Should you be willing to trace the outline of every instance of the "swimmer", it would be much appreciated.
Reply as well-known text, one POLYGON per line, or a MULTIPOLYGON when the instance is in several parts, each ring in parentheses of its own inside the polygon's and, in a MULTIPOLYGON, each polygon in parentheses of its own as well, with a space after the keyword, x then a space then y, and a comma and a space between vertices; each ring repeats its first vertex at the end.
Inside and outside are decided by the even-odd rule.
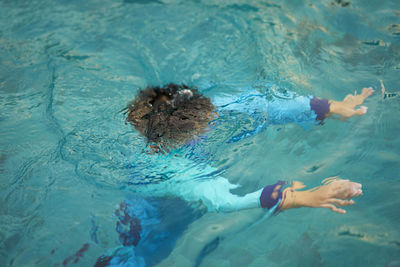
MULTIPOLYGON (((190 225, 196 230, 187 231, 189 236, 178 240, 177 249, 160 265, 171 266, 191 266, 199 259, 203 249, 211 244, 216 237, 222 237, 251 225, 271 214, 277 214, 286 210, 303 207, 316 208, 324 208, 340 214, 347 213, 343 207, 355 204, 352 198, 362 195, 362 184, 334 177, 323 180, 321 186, 306 190, 304 185, 300 182, 279 181, 243 196, 234 195, 230 190, 239 187, 219 175, 217 169, 209 165, 194 164, 189 158, 170 155, 169 151, 187 144, 197 137, 208 134, 211 122, 220 119, 225 113, 239 112, 254 116, 256 123, 253 130, 241 133, 230 140, 235 142, 259 132, 268 124, 301 123, 305 121, 321 124, 325 118, 335 115, 345 118, 363 115, 368 111, 365 107, 355 108, 363 103, 365 99, 373 93, 372 88, 364 88, 361 94, 348 95, 343 101, 333 101, 312 97, 299 96, 292 99, 274 99, 268 102, 265 96, 256 92, 249 92, 232 98, 218 97, 212 103, 210 98, 204 96, 195 88, 191 88, 185 85, 169 84, 163 87, 149 87, 140 91, 138 95, 127 107, 127 120, 146 140, 151 148, 155 158, 162 160, 149 171, 155 173, 174 174, 169 178, 154 184, 148 183, 141 192, 147 197, 177 197, 189 203, 199 202, 207 211, 224 213, 244 210, 257 213, 246 216, 242 216, 215 224, 204 230, 203 223, 190 225), (210 176, 209 180, 193 178, 210 176), (200 225, 198 230, 195 225, 200 225)), ((149 220, 142 216, 153 213, 151 206, 147 212, 143 201, 126 200, 118 214, 117 228, 123 246, 116 249, 111 256, 101 256, 95 266, 118 266, 130 262, 148 262, 142 257, 136 252, 152 256, 154 244, 148 245, 144 242, 141 247, 142 223, 149 220), (132 249, 132 246, 141 246, 137 251, 132 249)), ((153 227, 150 223, 146 223, 147 227, 153 227)))
MULTIPOLYGON (((291 122, 293 117, 297 119, 321 121, 333 115, 338 115, 344 118, 363 115, 367 112, 367 108, 363 106, 356 108, 369 96, 375 91, 370 88, 364 88, 361 94, 347 95, 343 101, 336 101, 311 97, 300 96, 290 100, 273 100, 272 105, 266 101, 264 95, 251 94, 257 98, 251 98, 247 94, 243 101, 235 100, 221 104, 221 100, 217 100, 219 108, 212 104, 211 99, 199 93, 196 88, 191 88, 185 85, 169 84, 163 87, 149 87, 139 92, 138 96, 129 104, 127 112, 127 119, 141 135, 145 136, 149 144, 166 152, 171 149, 184 145, 195 137, 206 133, 209 123, 220 113, 227 109, 232 110, 249 111, 249 106, 267 106, 267 119, 276 123, 284 123, 291 122), (289 107, 282 107, 282 101, 286 101, 289 107), (279 120, 272 118, 275 114, 279 115, 279 120), (286 111, 278 113, 279 107, 286 111)), ((346 213, 343 209, 336 207, 351 205, 355 203, 350 199, 361 194, 361 185, 347 180, 335 179, 329 179, 329 183, 324 183, 321 187, 306 191, 297 191, 303 187, 299 182, 295 182, 286 189, 282 188, 289 184, 280 180, 277 184, 268 186, 242 197, 232 194, 230 190, 237 187, 224 178, 219 176, 215 179, 197 180, 191 179, 190 174, 183 174, 177 178, 168 180, 154 186, 149 186, 154 196, 158 191, 162 194, 172 189, 171 193, 188 201, 202 201, 209 211, 222 211, 226 212, 259 207, 273 209, 275 213, 280 210, 303 207, 313 207, 328 208, 335 212, 346 213)), ((214 167, 208 166, 197 170, 195 166, 190 169, 200 172, 211 173, 215 171, 214 167)), ((170 163, 166 168, 171 171, 175 168, 180 168, 170 163)), ((189 160, 181 157, 180 163, 189 160)), ((260 107, 258 111, 262 112, 264 108, 260 107)))

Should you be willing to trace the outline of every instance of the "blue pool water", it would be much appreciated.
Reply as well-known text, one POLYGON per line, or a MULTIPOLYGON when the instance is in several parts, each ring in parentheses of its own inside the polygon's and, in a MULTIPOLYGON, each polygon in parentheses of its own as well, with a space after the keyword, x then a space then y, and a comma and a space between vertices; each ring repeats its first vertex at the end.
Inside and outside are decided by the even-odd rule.
POLYGON ((399 98, 382 99, 378 80, 383 80, 388 91, 400 91, 400 3, 396 1, 293 1, 139 0, 39 1, 1 0, 0 5, 0 260, 1 266, 93 266, 100 256, 125 255, 132 265, 187 266, 181 255, 196 255, 191 264, 201 266, 400 266, 400 136, 399 98), (266 95, 285 94, 285 90, 301 95, 315 95, 331 99, 340 99, 357 89, 371 86, 377 90, 366 102, 368 114, 347 121, 327 120, 323 126, 305 127, 296 124, 272 125, 255 135, 236 142, 227 142, 238 133, 242 124, 251 123, 244 118, 234 116, 223 124, 203 143, 176 151, 176 156, 191 160, 179 169, 163 171, 162 164, 169 166, 168 160, 156 158, 146 152, 145 140, 125 120, 123 109, 139 89, 149 85, 162 85, 171 82, 197 85, 201 92, 213 99, 220 95, 234 95, 254 90, 266 95), (178 177, 200 166, 209 166, 213 170, 193 175, 193 179, 223 175, 233 184, 241 184, 233 192, 242 195, 279 180, 298 180, 315 187, 324 178, 337 175, 363 183, 364 194, 345 215, 333 214, 329 210, 313 209, 291 210, 225 235, 214 234, 230 224, 253 216, 252 211, 225 213, 205 212, 204 206, 179 199, 145 195, 143 189, 149 184, 160 184, 172 177, 178 177), (125 204, 143 212, 143 229, 141 240, 123 240, 124 233, 130 230, 116 227, 118 221, 133 215, 123 209, 125 204), (210 240, 206 247, 196 247, 197 236, 210 240), (139 242, 137 248, 122 246, 124 242, 139 242))

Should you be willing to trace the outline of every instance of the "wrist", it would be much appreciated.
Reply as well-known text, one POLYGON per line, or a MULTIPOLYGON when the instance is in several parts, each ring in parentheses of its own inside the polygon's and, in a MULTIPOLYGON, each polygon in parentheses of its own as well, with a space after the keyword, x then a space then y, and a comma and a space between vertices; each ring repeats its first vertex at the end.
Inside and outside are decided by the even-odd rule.
POLYGON ((329 114, 337 114, 337 109, 338 101, 330 100, 329 103, 329 114))
POLYGON ((313 204, 312 197, 312 193, 308 191, 297 191, 296 194, 297 192, 296 198, 298 207, 312 207, 312 202, 313 204))
POLYGON ((312 202, 310 192, 306 191, 296 191, 292 188, 288 188, 283 192, 284 196, 285 196, 281 206, 281 210, 291 209, 295 208, 306 207, 310 207, 312 206, 312 202))
MULTIPOLYGON (((265 209, 270 209, 277 205, 278 201, 282 201, 283 192, 281 190, 283 185, 287 184, 286 183, 285 181, 278 181, 276 184, 265 186, 262 191, 259 199, 260 201, 260 206, 265 209)), ((279 205, 278 208, 279 209, 281 205, 279 205)))

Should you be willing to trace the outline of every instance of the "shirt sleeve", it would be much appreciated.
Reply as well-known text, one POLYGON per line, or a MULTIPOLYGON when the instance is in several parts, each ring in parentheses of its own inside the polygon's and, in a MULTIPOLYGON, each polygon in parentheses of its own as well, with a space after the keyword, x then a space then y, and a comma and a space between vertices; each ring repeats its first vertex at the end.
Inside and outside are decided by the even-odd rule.
POLYGON ((230 212, 247 209, 262 208, 275 211, 279 207, 278 203, 282 200, 282 194, 281 192, 283 185, 287 182, 279 181, 276 184, 270 185, 242 196, 237 195, 232 193, 231 190, 239 187, 239 185, 230 183, 228 179, 219 174, 217 169, 207 164, 201 165, 197 164, 186 158, 173 158, 164 165, 160 164, 156 165, 166 173, 173 173, 173 175, 166 180, 160 183, 146 186, 144 190, 146 194, 156 196, 162 196, 171 195, 179 197, 189 202, 201 201, 206 207, 208 211, 223 212, 230 212))
POLYGON ((216 105, 219 115, 216 125, 224 129, 231 129, 231 136, 227 143, 239 141, 257 134, 265 130, 270 125, 284 125, 290 123, 295 123, 300 125, 306 129, 316 124, 316 119, 322 122, 321 113, 324 118, 329 110, 329 105, 327 100, 317 100, 311 96, 297 96, 293 93, 289 93, 287 97, 272 96, 267 99, 267 95, 259 93, 255 90, 249 90, 248 92, 237 95, 219 95, 213 98, 213 103, 216 105), (233 124, 236 127, 228 127, 233 124))
POLYGON ((226 178, 219 176, 211 179, 201 180, 193 180, 187 182, 176 184, 170 187, 169 192, 174 192, 174 195, 180 196, 187 201, 200 201, 207 207, 208 211, 225 212, 230 212, 247 209, 260 208, 277 211, 278 205, 277 205, 282 199, 282 194, 281 190, 285 182, 281 181, 273 185, 269 185, 254 192, 249 193, 243 196, 240 196, 232 193, 231 190, 237 188, 239 185, 231 184, 226 178))
POLYGON ((197 186, 193 191, 193 196, 195 196, 206 205, 209 211, 230 212, 247 209, 257 208, 261 208, 272 211, 274 213, 279 212, 279 204, 282 200, 282 189, 286 182, 284 181, 279 181, 274 184, 266 186, 254 192, 249 193, 243 196, 239 196, 232 193, 230 189, 236 188, 237 185, 230 184, 228 180, 222 177, 218 177, 220 178, 205 182, 197 186))

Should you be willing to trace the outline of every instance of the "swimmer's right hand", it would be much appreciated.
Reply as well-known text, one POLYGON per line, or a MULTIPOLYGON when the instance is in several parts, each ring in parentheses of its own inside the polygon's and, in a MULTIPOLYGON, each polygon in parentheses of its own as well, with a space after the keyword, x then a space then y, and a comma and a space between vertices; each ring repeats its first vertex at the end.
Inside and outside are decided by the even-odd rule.
POLYGON ((347 95, 343 101, 330 101, 330 114, 335 114, 340 116, 343 118, 349 118, 355 116, 360 116, 366 114, 368 108, 360 105, 375 91, 371 88, 363 88, 361 94, 357 94, 356 90, 353 96, 352 94, 347 95), (359 108, 356 106, 361 106, 359 108))

